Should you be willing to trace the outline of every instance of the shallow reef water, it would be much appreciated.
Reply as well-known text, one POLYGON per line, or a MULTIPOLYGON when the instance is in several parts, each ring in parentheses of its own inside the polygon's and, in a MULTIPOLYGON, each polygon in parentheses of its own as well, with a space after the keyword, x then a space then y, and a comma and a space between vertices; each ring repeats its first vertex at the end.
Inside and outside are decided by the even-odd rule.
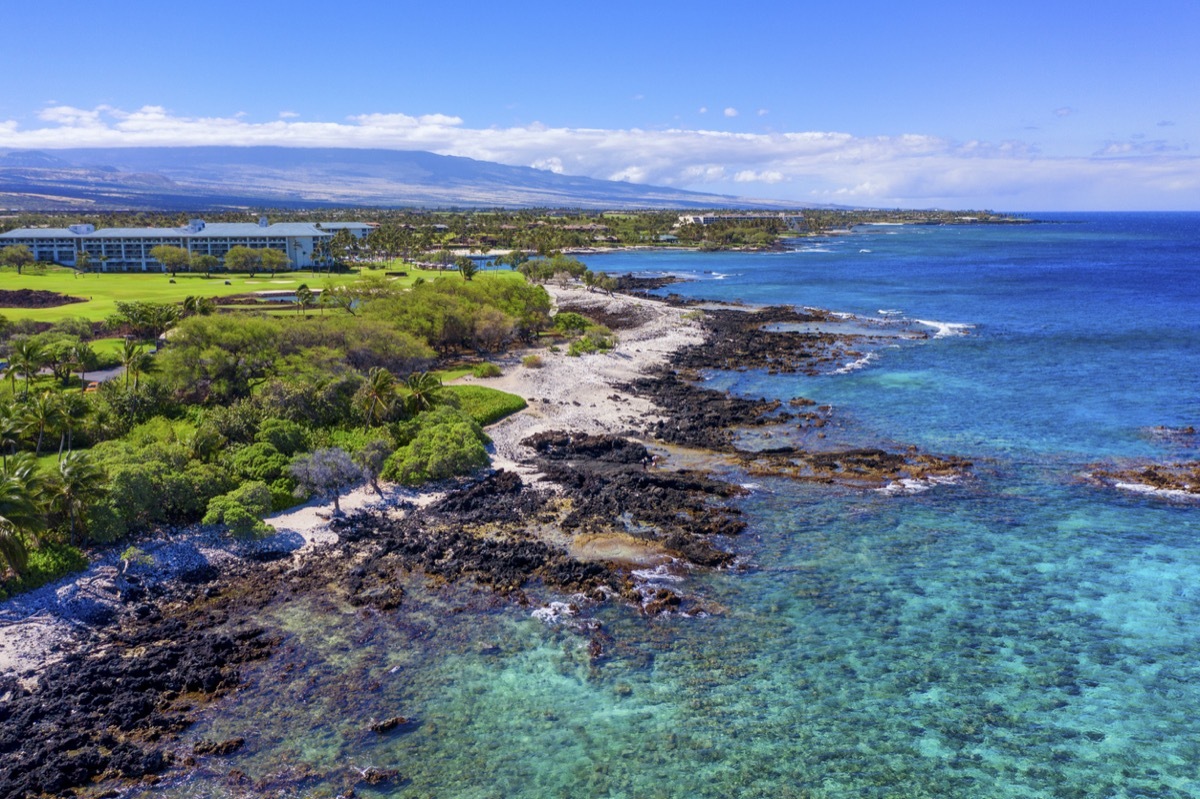
POLYGON ((704 598, 715 614, 645 618, 624 605, 587 605, 539 620, 526 608, 467 586, 437 586, 413 575, 399 610, 369 613, 314 596, 280 606, 267 621, 285 631, 279 654, 246 670, 246 686, 201 714, 186 741, 247 739, 234 755, 201 758, 195 771, 133 793, 144 797, 333 796, 352 788, 362 797, 1200 797, 1200 665, 1200 503, 1122 492, 1080 479, 1088 464, 1103 459, 1196 457, 1195 443, 1165 443, 1145 431, 1200 422, 1200 244, 1200 216, 1093 216, 1028 227, 869 230, 783 255, 635 253, 598 257, 592 268, 699 274, 698 282, 670 288, 719 299, 770 297, 868 315, 887 308, 917 318, 977 325, 967 335, 905 342, 855 372, 821 377, 715 374, 710 383, 748 396, 806 397, 835 406, 829 436, 910 445, 973 459, 971 477, 911 495, 748 477, 725 465, 725 478, 754 487, 736 501, 750 527, 727 544, 739 557, 735 569, 686 572, 676 587, 704 598), (611 639, 595 663, 579 626, 598 621, 611 639), (361 780, 370 767, 399 773, 375 786, 361 780), (371 732, 372 721, 405 718, 390 732, 371 732), (729 276, 705 281, 704 269, 729 276))

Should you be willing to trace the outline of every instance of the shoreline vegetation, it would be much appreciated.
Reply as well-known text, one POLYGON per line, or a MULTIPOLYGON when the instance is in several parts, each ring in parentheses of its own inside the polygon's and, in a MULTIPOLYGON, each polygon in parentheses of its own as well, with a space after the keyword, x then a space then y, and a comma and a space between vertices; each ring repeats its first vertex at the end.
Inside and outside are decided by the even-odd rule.
MULTIPOLYGON (((765 212, 716 209, 705 211, 597 211, 553 209, 450 211, 419 209, 336 209, 298 211, 284 208, 252 211, 215 209, 204 212, 208 222, 242 222, 266 215, 274 222, 309 221, 315 214, 327 222, 367 222, 375 227, 363 241, 346 234, 332 242, 337 255, 357 264, 400 259, 409 263, 447 266, 454 257, 496 255, 517 251, 541 255, 597 252, 635 247, 697 249, 702 251, 775 249, 781 239, 846 234, 859 225, 889 224, 930 225, 1030 224, 1036 219, 986 210, 932 210, 811 208, 765 212)), ((195 213, 111 212, 18 212, 0 216, 0 233, 19 228, 62 227, 87 222, 98 229, 112 227, 184 227, 195 213)))
MULTIPOLYGON (((251 535, 231 536, 222 525, 153 525, 103 550, 83 573, 10 598, 0 606, 0 794, 24 797, 159 778, 240 748, 239 738, 182 746, 180 736, 208 704, 238 687, 242 666, 271 657, 282 636, 265 622, 266 610, 320 594, 368 613, 404 613, 403 575, 420 574, 433 583, 466 581, 543 617, 565 618, 598 669, 617 645, 591 608, 614 601, 643 614, 720 614, 721 606, 645 576, 695 568, 737 569, 726 542, 744 530, 735 499, 748 489, 721 478, 727 471, 903 496, 972 478, 972 464, 959 457, 904 448, 843 448, 837 444, 838 413, 799 396, 783 402, 743 398, 703 388, 701 374, 710 368, 827 374, 859 362, 875 348, 930 334, 922 329, 835 332, 843 316, 813 309, 705 307, 643 295, 663 280, 625 277, 609 288, 551 272, 544 289, 531 283, 528 295, 498 282, 488 290, 515 291, 545 316, 543 329, 524 336, 478 304, 475 319, 491 319, 514 339, 485 360, 500 370, 467 368, 433 381, 413 380, 400 391, 410 409, 389 420, 392 455, 404 451, 389 473, 377 460, 364 481, 361 470, 302 504, 272 515, 251 535), (466 467, 444 474, 418 450, 446 452, 452 440, 486 447, 485 467, 466 453, 466 467), (439 411, 415 407, 439 394, 462 394, 455 417, 426 425, 439 411), (793 332, 796 325, 821 325, 821 332, 793 332), (414 473, 438 478, 402 483, 414 473)), ((259 418, 241 469, 264 487, 268 509, 288 455, 303 453, 296 427, 259 418)), ((344 350, 369 370, 386 351, 391 371, 429 376, 433 353, 381 332, 344 350)), ((143 445, 172 453, 203 445, 204 417, 141 429, 143 445)), ((1187 491, 1194 488, 1194 466, 1144 469, 1154 489, 1187 491)), ((221 391, 222 381, 262 382, 266 375, 189 373, 177 390, 221 391)), ((349 792, 357 785, 386 785, 403 779, 393 772, 347 770, 328 777, 349 792)), ((370 432, 379 409, 361 381, 351 392, 360 424, 370 432)), ((163 353, 182 353, 214 323, 199 315, 163 353)), ((343 347, 349 323, 319 323, 319 345, 343 347)), ((1124 486, 1138 469, 1118 467, 1092 473, 1104 485, 1124 486)), ((377 735, 410 724, 407 717, 362 723, 377 735)), ((369 449, 368 436, 325 436, 325 442, 369 449)), ((246 316, 267 337, 284 335, 268 321, 246 316)), ((223 410, 222 431, 248 423, 223 410)), ((459 278, 444 290, 461 299, 468 282, 459 278)), ((316 400, 284 392, 280 407, 316 400)), ((370 308, 372 283, 355 295, 370 308)), ((344 307, 342 320, 370 315, 344 307)), ((509 320, 520 318, 517 304, 506 309, 509 320)))

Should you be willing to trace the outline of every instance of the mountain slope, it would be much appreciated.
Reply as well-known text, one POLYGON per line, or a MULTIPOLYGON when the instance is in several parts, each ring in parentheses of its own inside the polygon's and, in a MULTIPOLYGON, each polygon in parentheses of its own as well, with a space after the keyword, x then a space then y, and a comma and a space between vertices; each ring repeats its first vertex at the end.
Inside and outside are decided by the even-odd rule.
POLYGON ((10 151, 0 155, 0 206, 19 208, 76 207, 190 209, 225 206, 317 207, 332 205, 398 206, 462 206, 639 208, 781 207, 782 204, 627 183, 561 175, 545 171, 423 152, 364 149, 205 146, 201 147, 91 148, 44 151, 10 151))

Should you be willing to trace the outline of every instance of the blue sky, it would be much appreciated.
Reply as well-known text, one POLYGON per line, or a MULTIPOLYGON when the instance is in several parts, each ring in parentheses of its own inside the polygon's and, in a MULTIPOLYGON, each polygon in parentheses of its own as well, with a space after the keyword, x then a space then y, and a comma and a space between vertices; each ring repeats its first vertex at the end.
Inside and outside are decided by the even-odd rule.
POLYGON ((757 197, 850 205, 1048 210, 1200 210, 1200 1, 967 3, 695 2, 340 2, 88 3, 46 0, 10 4, 3 15, 8 34, 1 50, 0 148, 204 144, 380 147, 418 149, 585 175, 757 197))

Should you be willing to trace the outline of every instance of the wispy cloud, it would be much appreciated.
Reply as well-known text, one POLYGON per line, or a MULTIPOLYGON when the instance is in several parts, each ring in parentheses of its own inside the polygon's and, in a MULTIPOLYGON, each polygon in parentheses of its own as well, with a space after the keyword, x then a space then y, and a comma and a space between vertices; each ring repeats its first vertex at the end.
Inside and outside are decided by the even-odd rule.
POLYGON ((724 110, 724 116, 730 118, 736 117, 740 114, 737 109, 733 107, 726 107, 724 110))
POLYGON ((1054 114, 1058 117, 1067 117, 1076 113, 1076 110, 1068 106, 1063 106, 1055 109, 1054 114))
POLYGON ((1070 157, 1047 157, 1023 141, 956 141, 931 135, 862 136, 830 131, 743 133, 679 127, 659 130, 550 127, 539 123, 513 127, 471 128, 458 116, 440 114, 369 113, 332 123, 286 118, 255 122, 243 117, 187 117, 153 105, 130 112, 102 105, 89 110, 54 104, 40 111, 41 127, 24 128, 15 121, 0 121, 0 148, 129 147, 144 146, 265 145, 422 150, 591 177, 807 201, 869 205, 1033 207, 1118 208, 1200 208, 1200 159, 1166 140, 1107 141, 1097 152, 1070 157))
POLYGON ((1157 155, 1183 152, 1188 149, 1186 145, 1173 144, 1165 140, 1148 140, 1143 136, 1136 136, 1126 141, 1112 141, 1106 142, 1104 147, 1094 153, 1098 156, 1124 156, 1133 154, 1146 155, 1157 155))

